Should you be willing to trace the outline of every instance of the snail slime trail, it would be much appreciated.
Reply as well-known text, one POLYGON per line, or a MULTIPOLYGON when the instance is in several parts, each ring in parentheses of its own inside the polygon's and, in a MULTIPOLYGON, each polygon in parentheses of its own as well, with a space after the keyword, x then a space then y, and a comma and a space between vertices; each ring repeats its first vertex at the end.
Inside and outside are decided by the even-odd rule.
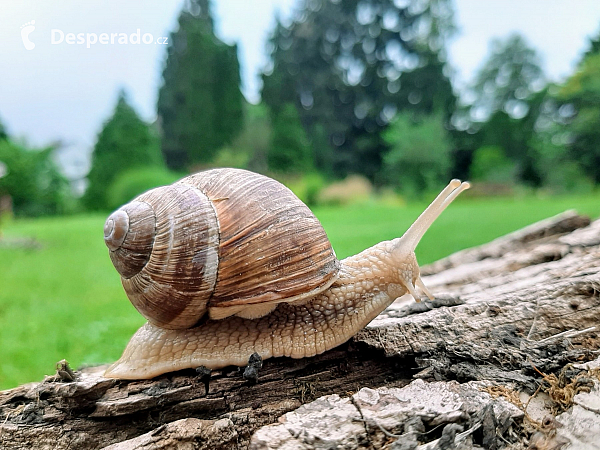
POLYGON ((202 366, 212 369, 233 365, 244 366, 255 352, 263 358, 283 356, 298 358, 314 356, 346 342, 399 296, 409 293, 419 302, 415 286, 433 298, 422 282, 414 251, 425 232, 441 213, 470 184, 453 179, 411 226, 402 237, 379 243, 351 257, 338 261, 322 226, 310 210, 287 188, 273 179, 241 169, 214 169, 189 176, 173 184, 148 191, 111 214, 104 228, 106 245, 130 301, 148 321, 132 337, 121 358, 107 369, 105 376, 122 379, 148 379, 167 372, 202 366))

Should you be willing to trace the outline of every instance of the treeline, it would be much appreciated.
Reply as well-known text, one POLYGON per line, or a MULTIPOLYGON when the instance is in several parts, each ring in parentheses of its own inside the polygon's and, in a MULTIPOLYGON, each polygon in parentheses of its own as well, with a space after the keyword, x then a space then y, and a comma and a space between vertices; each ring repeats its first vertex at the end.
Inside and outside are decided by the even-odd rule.
MULTIPOLYGON (((441 187, 453 176, 477 181, 481 192, 507 192, 518 187, 556 192, 589 191, 600 183, 600 51, 600 37, 592 39, 574 74, 562 84, 554 84, 544 75, 537 52, 519 34, 492 41, 488 55, 470 86, 459 93, 453 82, 453 69, 447 61, 447 41, 456 30, 451 0, 302 0, 290 21, 277 20, 267 45, 271 57, 262 74, 261 102, 257 105, 248 104, 241 93, 237 46, 224 43, 216 36, 209 0, 189 0, 181 12, 177 28, 170 36, 157 105, 157 122, 145 124, 127 102, 126 93, 120 95, 113 115, 103 126, 94 149, 88 187, 81 201, 87 210, 105 210, 116 207, 147 188, 171 182, 189 172, 216 166, 239 167, 266 173, 287 183, 307 202, 318 202, 318 193, 327 183, 360 174, 377 188, 391 187, 406 196, 418 196, 441 187)), ((0 179, 0 190, 11 192, 8 175, 0 179)), ((0 141, 0 161, 11 164, 4 160, 0 141)), ((15 195, 15 210, 21 206, 15 195)))

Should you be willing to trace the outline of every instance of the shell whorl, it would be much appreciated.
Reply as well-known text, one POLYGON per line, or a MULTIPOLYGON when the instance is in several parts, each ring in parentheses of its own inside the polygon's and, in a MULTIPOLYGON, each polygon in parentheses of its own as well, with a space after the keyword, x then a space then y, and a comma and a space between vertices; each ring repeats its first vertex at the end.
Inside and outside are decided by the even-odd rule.
MULTIPOLYGON (((129 226, 123 244, 116 250, 110 252, 111 260, 121 275, 123 286, 130 300, 137 310, 153 324, 165 328, 187 328, 193 326, 205 314, 208 301, 214 288, 218 264, 218 226, 215 213, 208 198, 196 188, 183 185, 171 185, 150 190, 115 212, 108 219, 104 230, 110 230, 114 221, 115 234, 119 237, 116 224, 124 224, 123 211, 129 219, 129 226), (142 210, 143 214, 131 214, 142 210), (133 217, 143 216, 139 221, 133 217), (127 245, 131 241, 137 246, 127 245)), ((117 238, 109 238, 107 245, 113 245, 117 238)))
POLYGON ((105 223, 104 232, 105 242, 110 251, 110 257, 115 267, 123 278, 129 278, 141 271, 149 259, 151 254, 156 232, 155 226, 156 218, 151 206, 144 202, 133 201, 111 214, 105 223))
POLYGON ((110 251, 116 251, 122 244, 126 236, 129 226, 129 216, 124 210, 118 210, 113 213, 107 220, 104 227, 104 236, 105 242, 110 251))
POLYGON ((337 277, 340 265, 322 227, 314 215, 289 189, 268 177, 237 169, 215 169, 187 177, 172 185, 156 188, 141 195, 112 214, 105 224, 105 241, 110 250, 111 259, 121 276, 126 293, 137 310, 153 324, 163 328, 177 329, 195 326, 207 312, 218 318, 239 313, 246 308, 295 301, 325 290, 337 277))

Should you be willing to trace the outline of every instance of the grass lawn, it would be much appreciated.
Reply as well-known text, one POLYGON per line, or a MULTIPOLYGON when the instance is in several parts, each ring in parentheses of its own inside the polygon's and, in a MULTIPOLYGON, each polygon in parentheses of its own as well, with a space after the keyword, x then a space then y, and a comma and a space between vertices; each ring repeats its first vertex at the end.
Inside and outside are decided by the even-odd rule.
MULTIPOLYGON (((33 237, 42 244, 40 249, 0 248, 0 389, 6 389, 25 382, 41 380, 44 375, 54 373, 54 363, 64 358, 74 366, 107 363, 117 359, 131 336, 145 321, 129 303, 120 284, 119 277, 111 264, 102 237, 105 215, 62 217, 12 221, 2 229, 6 238, 33 237)), ((460 199, 446 210, 426 235, 417 249, 417 256, 421 264, 426 264, 460 249, 480 244, 539 220, 571 208, 595 218, 600 215, 600 195, 571 197, 491 199, 460 199)), ((382 240, 399 236, 423 210, 424 204, 414 204, 403 207, 393 207, 374 203, 341 208, 319 208, 314 211, 324 225, 339 258, 346 257, 382 240)))

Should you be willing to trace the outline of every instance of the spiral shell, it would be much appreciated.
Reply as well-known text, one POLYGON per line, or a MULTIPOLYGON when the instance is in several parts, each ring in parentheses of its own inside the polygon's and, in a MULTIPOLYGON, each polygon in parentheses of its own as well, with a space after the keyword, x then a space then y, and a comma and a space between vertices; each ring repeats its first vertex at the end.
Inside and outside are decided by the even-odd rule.
POLYGON ((111 259, 121 278, 127 295, 138 311, 152 323, 163 328, 188 328, 197 324, 209 313, 210 318, 219 319, 235 314, 245 317, 256 317, 269 313, 279 302, 300 302, 328 288, 337 278, 339 265, 325 232, 313 213, 287 188, 273 179, 240 169, 214 169, 187 177, 174 184, 150 190, 114 212, 106 221, 104 232, 111 259))

